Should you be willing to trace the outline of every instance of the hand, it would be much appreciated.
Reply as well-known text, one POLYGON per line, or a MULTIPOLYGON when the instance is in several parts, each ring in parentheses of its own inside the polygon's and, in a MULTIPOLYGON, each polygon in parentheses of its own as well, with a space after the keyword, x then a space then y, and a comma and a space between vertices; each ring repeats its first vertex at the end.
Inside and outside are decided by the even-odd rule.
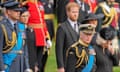
POLYGON ((114 49, 111 44, 110 46, 109 44, 108 49, 113 56, 114 53, 114 49))
POLYGON ((38 72, 39 70, 38 66, 36 64, 34 68, 35 70, 35 72, 38 72))
POLYGON ((46 42, 47 44, 47 48, 49 48, 53 45, 52 44, 51 40, 47 40, 46 42))
POLYGON ((60 68, 59 67, 58 72, 65 72, 64 68, 62 68, 64 67, 60 68))
POLYGON ((28 68, 28 69, 25 70, 25 72, 34 72, 32 70, 28 68))

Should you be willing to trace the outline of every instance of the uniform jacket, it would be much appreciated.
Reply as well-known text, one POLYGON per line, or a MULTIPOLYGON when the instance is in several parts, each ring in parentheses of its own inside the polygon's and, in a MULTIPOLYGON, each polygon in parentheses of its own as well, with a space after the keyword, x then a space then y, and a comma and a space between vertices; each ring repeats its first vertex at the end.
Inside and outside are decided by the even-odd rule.
MULTIPOLYGON (((118 25, 119 23, 118 22, 118 18, 117 11, 116 10, 112 10, 116 12, 114 13, 112 12, 111 9, 113 8, 106 3, 107 2, 103 2, 99 4, 95 12, 97 14, 101 13, 102 15, 103 13, 104 17, 98 20, 98 24, 96 30, 98 33, 99 31, 101 28, 101 27, 106 25, 111 26, 116 29, 116 27, 120 26, 118 25), (107 15, 106 16, 104 12, 107 12, 108 14, 111 13, 113 13, 112 16, 113 14, 113 18, 112 20, 111 17, 112 19, 111 15, 110 17, 107 17, 107 15), (104 8, 105 11, 103 11, 104 8), (108 19, 107 20, 107 18, 108 18, 108 19), (105 19, 106 19, 106 20, 105 21, 105 19), (110 11, 111 11, 111 12, 110 12, 110 11)), ((114 7, 114 9, 115 9, 115 8, 114 7)))
MULTIPOLYGON (((0 61, 0 71, 2 71, 6 70, 6 72, 8 71, 11 72, 24 72, 25 69, 30 67, 29 66, 29 65, 27 61, 28 59, 27 49, 26 45, 23 44, 23 38, 25 33, 24 32, 24 25, 17 23, 16 26, 16 33, 18 43, 17 41, 16 43, 11 50, 5 53, 3 53, 3 49, 6 45, 5 38, 2 28, 0 28, 0 41, 1 39, 0 48, 0 58, 1 56, 0 61), (16 51, 22 51, 22 54, 21 52, 19 53, 16 51)), ((1 21, 0 24, 3 24, 5 27, 6 31, 8 35, 7 35, 9 40, 11 41, 13 39, 12 36, 12 32, 15 30, 11 23, 10 23, 8 19, 5 19, 1 21)))
POLYGON ((86 46, 81 43, 81 40, 79 40, 73 44, 67 49, 66 56, 66 70, 65 68, 66 71, 64 72, 94 72, 95 68, 95 59, 93 58, 93 60, 91 60, 90 55, 92 55, 94 57, 95 56, 91 54, 89 54, 89 46, 86 46), (88 67, 88 68, 85 67, 89 66, 88 67), (89 65, 87 64, 90 63, 89 65))
POLYGON ((48 30, 48 31, 50 35, 50 40, 51 38, 51 41, 54 36, 54 22, 53 21, 55 17, 54 16, 54 3, 49 2, 49 0, 41 0, 42 3, 44 7, 45 11, 45 17, 44 15, 45 20, 48 30))
POLYGON ((76 33, 78 32, 75 32, 72 28, 72 27, 68 21, 66 21, 60 25, 57 30, 56 37, 56 55, 58 68, 63 67, 64 67, 65 61, 65 56, 67 48, 72 45, 72 44, 78 40, 79 36, 80 35, 76 33))
POLYGON ((48 36, 49 35, 48 32, 45 21, 44 20, 44 9, 42 4, 40 3, 42 2, 33 3, 35 2, 29 2, 27 3, 29 7, 29 9, 28 9, 30 13, 30 17, 28 22, 29 26, 30 26, 34 29, 36 38, 36 46, 45 46, 46 44, 46 39, 48 36))

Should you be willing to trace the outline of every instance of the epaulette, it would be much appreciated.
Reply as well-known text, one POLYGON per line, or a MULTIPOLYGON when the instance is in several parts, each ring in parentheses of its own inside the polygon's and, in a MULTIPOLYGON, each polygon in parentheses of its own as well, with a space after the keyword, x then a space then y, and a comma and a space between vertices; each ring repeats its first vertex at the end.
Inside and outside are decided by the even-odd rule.
POLYGON ((85 43, 81 40, 78 41, 82 46, 87 47, 88 47, 88 44, 85 43))
POLYGON ((69 47, 66 52, 66 57, 68 57, 68 55, 69 51, 73 48, 76 48, 79 43, 78 41, 76 42, 69 47))
POLYGON ((75 43, 71 45, 72 48, 77 46, 79 43, 79 41, 75 42, 75 43))

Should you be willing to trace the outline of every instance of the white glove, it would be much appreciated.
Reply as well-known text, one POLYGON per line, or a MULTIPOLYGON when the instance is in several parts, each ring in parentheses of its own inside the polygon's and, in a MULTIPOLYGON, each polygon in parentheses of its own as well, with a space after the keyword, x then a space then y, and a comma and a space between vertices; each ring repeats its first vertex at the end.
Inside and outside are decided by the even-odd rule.
POLYGON ((53 45, 52 44, 51 40, 47 40, 46 42, 47 44, 47 48, 49 48, 53 45))
POLYGON ((25 70, 25 72, 34 72, 32 70, 28 68, 28 69, 25 70))

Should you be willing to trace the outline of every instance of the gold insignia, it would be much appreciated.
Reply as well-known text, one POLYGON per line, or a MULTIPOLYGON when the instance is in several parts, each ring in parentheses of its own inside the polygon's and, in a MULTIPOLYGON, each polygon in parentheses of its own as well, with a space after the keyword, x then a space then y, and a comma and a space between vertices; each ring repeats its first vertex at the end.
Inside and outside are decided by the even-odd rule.
POLYGON ((17 53, 22 54, 23 54, 23 51, 21 50, 17 53))
POLYGON ((3 20, 3 16, 0 16, 0 21, 3 20))
POLYGON ((73 55, 74 53, 73 52, 69 52, 69 54, 73 55))
POLYGON ((94 28, 90 25, 88 27, 89 30, 94 28))
POLYGON ((6 70, 8 66, 8 65, 6 63, 4 66, 6 70))

